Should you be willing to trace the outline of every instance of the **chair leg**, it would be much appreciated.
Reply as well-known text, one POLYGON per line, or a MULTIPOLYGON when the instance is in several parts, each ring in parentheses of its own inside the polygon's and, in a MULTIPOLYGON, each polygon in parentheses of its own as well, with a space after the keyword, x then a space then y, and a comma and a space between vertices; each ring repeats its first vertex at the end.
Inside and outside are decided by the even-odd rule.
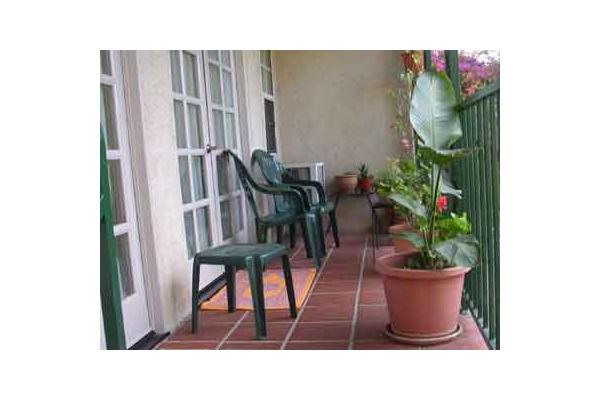
POLYGON ((283 231, 283 225, 280 225, 276 226, 276 240, 278 244, 280 244, 282 243, 283 231))
POLYGON ((291 270, 289 258, 287 254, 282 256, 282 265, 284 274, 287 293, 290 310, 290 314, 292 318, 296 318, 297 314, 297 310, 294 290, 291 270))
POLYGON ((317 235, 319 247, 320 256, 324 256, 326 252, 326 248, 325 239, 323 228, 323 218, 322 214, 318 213, 320 214, 316 214, 316 221, 317 235))
POLYGON ((262 264, 259 257, 247 259, 246 267, 249 277, 252 298, 254 311, 256 334, 257 340, 263 340, 267 338, 266 321, 265 308, 263 287, 262 272, 263 271, 262 264))
POLYGON ((227 298, 228 312, 231 313, 236 310, 236 286, 235 275, 236 267, 227 265, 226 267, 225 265, 226 281, 227 298))
POLYGON ((319 251, 317 227, 317 217, 313 214, 305 214, 304 226, 308 240, 310 250, 312 254, 312 257, 315 261, 317 270, 321 268, 320 252, 319 251))
POLYGON ((308 227, 305 220, 303 218, 301 221, 301 228, 303 236, 304 245, 306 253, 306 257, 309 258, 313 258, 310 246, 310 242, 308 232, 308 227))
POLYGON ((290 243, 290 248, 295 248, 296 240, 296 224, 294 223, 289 225, 290 243))
POLYGON ((338 248, 340 247, 340 243, 339 239, 337 221, 335 211, 336 210, 334 210, 329 213, 330 222, 333 234, 336 247, 338 248))
POLYGON ((200 258, 195 257, 193 262, 192 285, 192 307, 191 311, 192 319, 192 333, 195 333, 197 329, 198 315, 199 312, 198 307, 199 294, 198 293, 199 280, 200 270, 200 258))

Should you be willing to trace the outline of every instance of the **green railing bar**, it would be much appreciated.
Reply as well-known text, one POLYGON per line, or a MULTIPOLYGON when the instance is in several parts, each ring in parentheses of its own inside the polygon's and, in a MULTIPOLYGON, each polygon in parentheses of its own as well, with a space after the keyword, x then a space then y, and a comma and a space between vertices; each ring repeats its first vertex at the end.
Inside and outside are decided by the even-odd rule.
POLYGON ((498 350, 500 347, 500 263, 500 248, 499 250, 500 235, 500 164, 500 92, 498 91, 495 102, 494 113, 495 120, 493 138, 493 153, 492 162, 493 176, 492 183, 494 195, 494 215, 496 231, 496 239, 494 245, 496 253, 497 267, 494 272, 495 276, 496 288, 495 304, 496 312, 496 340, 495 345, 498 350))
MULTIPOLYGON (((479 184, 476 173, 478 169, 478 161, 476 156, 471 158, 471 174, 472 178, 471 195, 471 204, 472 208, 469 214, 473 216, 473 228, 475 236, 479 239, 479 214, 477 206, 478 194, 478 186, 479 184)), ((474 294, 475 310, 477 318, 481 318, 481 281, 480 277, 481 273, 480 268, 475 268, 474 275, 475 286, 474 294)), ((469 111, 470 119, 468 133, 471 148, 477 145, 474 134, 477 122, 477 117, 474 109, 472 107, 469 111)))
POLYGON ((500 344, 499 289, 499 161, 499 83, 481 91, 460 105, 460 115, 464 133, 462 146, 470 147, 479 146, 483 150, 476 156, 461 162, 455 174, 459 178, 463 192, 463 199, 459 203, 459 209, 468 212, 471 217, 473 232, 480 242, 481 265, 466 277, 464 292, 464 304, 472 310, 474 316, 493 348, 499 348, 500 344))
MULTIPOLYGON (((474 205, 475 194, 474 189, 475 185, 474 178, 474 158, 469 156, 468 161, 469 187, 468 186, 469 202, 468 216, 473 219, 475 206, 474 205)), ((477 294, 478 292, 478 283, 477 270, 474 270, 471 274, 472 285, 471 289, 472 306, 475 310, 478 306, 477 294)), ((472 110, 467 110, 467 127, 468 147, 473 147, 473 140, 471 135, 474 122, 474 116, 472 110)), ((473 228, 473 232, 475 235, 475 228, 473 228)))
POLYGON ((488 251, 486 247, 487 233, 487 218, 485 182, 485 177, 484 173, 485 167, 485 161, 484 157, 485 147, 484 138, 485 124, 483 108, 483 99, 477 103, 476 109, 478 116, 478 129, 476 133, 478 142, 482 148, 482 151, 478 153, 479 167, 478 171, 479 181, 479 190, 480 228, 480 234, 482 258, 483 262, 481 270, 482 290, 482 307, 483 329, 489 329, 489 314, 488 310, 489 302, 487 281, 488 263, 489 262, 488 251))
POLYGON ((486 97, 491 95, 495 92, 500 90, 500 83, 498 80, 487 85, 474 94, 457 105, 459 111, 469 107, 473 104, 486 97))
POLYGON ((490 184, 492 177, 492 149, 491 145, 492 137, 492 126, 494 122, 492 121, 493 108, 492 103, 495 96, 490 96, 485 99, 483 105, 486 116, 485 149, 485 183, 487 201, 486 208, 488 216, 488 237, 486 243, 488 250, 489 261, 488 266, 488 281, 489 311, 490 341, 496 336, 496 319, 495 317, 496 311, 494 307, 495 300, 494 273, 496 260, 496 256, 494 248, 495 233, 494 222, 494 210, 492 196, 493 198, 492 188, 490 184))
POLYGON ((480 233, 482 246, 481 247, 483 256, 482 271, 482 280, 483 292, 482 297, 483 319, 483 328, 489 328, 489 282, 488 278, 489 266, 489 253, 487 245, 489 225, 488 224, 488 210, 486 187, 485 183, 486 179, 485 172, 486 168, 485 155, 486 150, 485 135, 487 128, 487 121, 485 113, 485 101, 483 98, 476 106, 478 117, 478 139, 483 150, 477 154, 480 161, 479 175, 480 179, 480 199, 479 203, 481 212, 481 224, 482 228, 480 233))

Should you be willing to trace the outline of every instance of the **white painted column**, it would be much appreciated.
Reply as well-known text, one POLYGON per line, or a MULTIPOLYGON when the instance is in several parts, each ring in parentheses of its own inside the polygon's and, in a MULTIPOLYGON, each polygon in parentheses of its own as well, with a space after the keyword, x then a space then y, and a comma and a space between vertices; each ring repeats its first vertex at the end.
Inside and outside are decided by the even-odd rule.
POLYGON ((170 74, 170 61, 168 51, 136 51, 127 53, 125 64, 126 69, 129 125, 133 128, 131 135, 132 158, 135 180, 141 245, 148 289, 149 307, 154 328, 158 333, 174 329, 190 312, 191 294, 191 272, 187 260, 181 191, 179 181, 170 74))

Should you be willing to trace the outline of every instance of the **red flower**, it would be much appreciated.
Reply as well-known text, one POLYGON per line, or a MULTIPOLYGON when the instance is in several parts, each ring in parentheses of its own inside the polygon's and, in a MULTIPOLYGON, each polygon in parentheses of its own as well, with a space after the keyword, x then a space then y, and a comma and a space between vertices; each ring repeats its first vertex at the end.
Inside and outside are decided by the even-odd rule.
POLYGON ((438 212, 440 212, 440 213, 447 209, 448 205, 448 200, 446 196, 439 196, 436 203, 438 212))

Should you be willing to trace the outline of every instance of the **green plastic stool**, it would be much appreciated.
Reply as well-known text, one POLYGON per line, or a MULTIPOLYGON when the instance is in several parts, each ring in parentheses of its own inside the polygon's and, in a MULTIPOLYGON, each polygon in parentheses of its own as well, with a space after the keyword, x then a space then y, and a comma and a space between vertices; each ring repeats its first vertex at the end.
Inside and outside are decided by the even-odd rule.
POLYGON ((198 312, 200 266, 204 264, 225 266, 228 312, 234 312, 236 308, 235 283, 235 273, 237 267, 246 268, 248 273, 253 304, 257 339, 262 340, 266 339, 267 335, 262 273, 266 265, 274 259, 281 257, 291 317, 296 318, 297 312, 290 263, 286 247, 275 243, 263 244, 229 244, 208 249, 198 253, 194 256, 192 279, 192 333, 196 332, 198 320, 198 312))

